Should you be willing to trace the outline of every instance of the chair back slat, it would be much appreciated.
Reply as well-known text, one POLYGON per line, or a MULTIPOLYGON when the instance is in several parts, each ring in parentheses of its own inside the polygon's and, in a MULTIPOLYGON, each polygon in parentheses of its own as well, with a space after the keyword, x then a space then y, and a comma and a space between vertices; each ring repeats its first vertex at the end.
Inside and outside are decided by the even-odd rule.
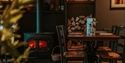
POLYGON ((125 34, 124 32, 125 32, 125 26, 118 26, 116 28, 115 34, 121 36, 121 33, 122 33, 122 35, 125 34), (123 33, 122 32, 123 32, 123 33))
POLYGON ((67 50, 66 47, 66 36, 64 30, 64 25, 57 25, 56 28, 58 36, 59 45, 61 46, 62 52, 66 51, 67 50))
POLYGON ((120 26, 116 25, 112 25, 111 29, 111 33, 116 34, 118 33, 118 27, 120 26))

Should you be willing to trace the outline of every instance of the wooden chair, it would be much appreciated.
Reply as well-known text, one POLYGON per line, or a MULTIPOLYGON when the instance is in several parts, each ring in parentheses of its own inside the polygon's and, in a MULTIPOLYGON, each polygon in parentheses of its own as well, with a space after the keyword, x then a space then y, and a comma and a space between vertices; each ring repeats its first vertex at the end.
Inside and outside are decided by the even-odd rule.
POLYGON ((116 35, 118 35, 122 37, 121 39, 123 39, 124 41, 123 40, 124 44, 120 44, 119 42, 111 42, 113 43, 113 47, 114 47, 116 48, 112 48, 115 50, 108 52, 99 52, 95 53, 97 54, 97 63, 101 63, 103 59, 104 60, 108 60, 109 62, 113 62, 117 63, 117 60, 121 60, 123 62, 121 63, 125 63, 125 53, 124 55, 125 52, 125 37, 120 35, 120 32, 124 30, 125 30, 125 26, 118 26, 117 30, 115 32, 116 35), (123 49, 122 48, 123 51, 121 55, 117 52, 117 47, 122 47, 123 49))
MULTIPOLYGON (((112 25, 111 29, 111 33, 112 33, 116 35, 118 35, 118 30, 119 26, 117 25, 112 25)), ((112 46, 116 44, 115 43, 110 41, 109 43, 109 47, 113 50, 114 48, 113 47, 115 46, 112 46)))
MULTIPOLYGON (((111 41, 110 40, 108 44, 110 45, 108 46, 104 46, 103 43, 105 42, 101 41, 97 41, 97 47, 96 45, 97 49, 98 52, 98 50, 101 51, 101 50, 104 51, 113 51, 115 49, 113 47, 115 46, 113 46, 115 43, 111 41), (98 45, 98 43, 101 43, 101 45, 98 45), (106 48, 106 50, 103 50, 104 49, 106 48)), ((117 34, 118 25, 112 25, 110 33, 117 34)))
POLYGON ((78 60, 76 61, 81 60, 84 62, 82 63, 87 63, 87 62, 86 59, 87 61, 87 57, 86 53, 82 50, 81 51, 79 50, 74 51, 76 50, 68 50, 67 47, 67 38, 66 40, 67 36, 66 34, 65 36, 64 25, 57 25, 56 27, 58 38, 60 49, 61 58, 60 56, 61 63, 67 63, 67 61, 74 61, 78 60), (79 53, 82 55, 77 55, 79 53), (74 55, 74 53, 75 53, 75 54, 74 55))

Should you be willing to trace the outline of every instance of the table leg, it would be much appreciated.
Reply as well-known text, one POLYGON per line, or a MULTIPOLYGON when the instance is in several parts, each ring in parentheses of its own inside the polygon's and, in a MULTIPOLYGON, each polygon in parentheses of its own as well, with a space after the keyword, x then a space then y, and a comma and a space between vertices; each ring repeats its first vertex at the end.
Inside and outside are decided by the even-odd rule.
POLYGON ((114 41, 116 42, 113 42, 113 50, 112 48, 113 52, 115 52, 117 51, 118 42, 114 41))
POLYGON ((90 42, 86 42, 87 44, 87 49, 86 50, 88 58, 88 63, 95 63, 96 58, 95 60, 96 56, 94 45, 94 42, 88 41, 90 42))

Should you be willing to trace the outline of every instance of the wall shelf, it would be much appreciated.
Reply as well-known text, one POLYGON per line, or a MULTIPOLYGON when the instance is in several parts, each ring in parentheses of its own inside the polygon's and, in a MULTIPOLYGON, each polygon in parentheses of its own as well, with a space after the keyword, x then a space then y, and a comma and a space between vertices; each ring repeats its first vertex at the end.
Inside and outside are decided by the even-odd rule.
POLYGON ((81 3, 86 4, 95 3, 95 1, 68 1, 66 2, 71 4, 72 3, 81 3))
POLYGON ((65 11, 43 11, 43 13, 65 13, 65 11))
POLYGON ((24 13, 36 13, 36 11, 27 11, 24 13))

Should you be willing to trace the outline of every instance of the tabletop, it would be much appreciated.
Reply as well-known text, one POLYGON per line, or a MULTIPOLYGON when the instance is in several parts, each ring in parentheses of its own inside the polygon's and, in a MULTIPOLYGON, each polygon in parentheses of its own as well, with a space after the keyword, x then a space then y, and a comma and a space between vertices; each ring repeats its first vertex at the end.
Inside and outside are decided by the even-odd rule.
POLYGON ((88 36, 84 33, 80 34, 70 34, 68 35, 68 39, 73 40, 80 40, 93 41, 103 41, 101 40, 106 41, 110 41, 108 40, 113 41, 120 39, 122 37, 115 35, 111 34, 107 34, 103 35, 98 33, 95 34, 97 35, 92 36, 88 36))

